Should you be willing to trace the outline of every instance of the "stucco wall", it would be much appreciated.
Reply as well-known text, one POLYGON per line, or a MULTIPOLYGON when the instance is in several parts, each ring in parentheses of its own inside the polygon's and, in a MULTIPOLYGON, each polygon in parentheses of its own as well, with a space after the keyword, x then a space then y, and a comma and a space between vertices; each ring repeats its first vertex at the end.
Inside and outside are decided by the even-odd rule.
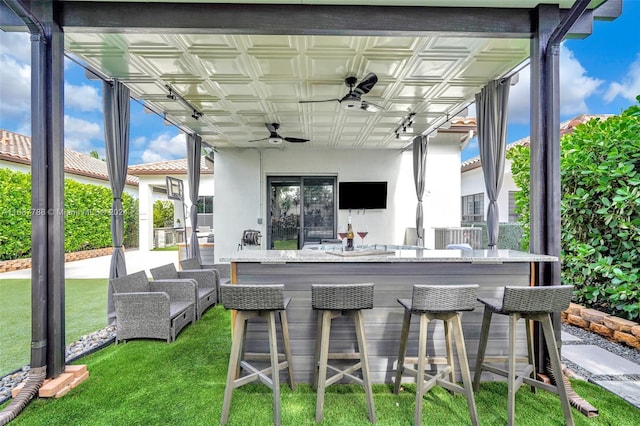
MULTIPOLYGON (((165 188, 166 175, 139 175, 139 250, 151 250, 153 247, 153 203, 158 199, 168 200, 167 196, 152 192, 154 187, 165 188)), ((203 174, 200 181, 199 192, 199 196, 214 196, 214 178, 212 174, 203 174)), ((186 217, 186 225, 189 232, 191 226, 189 218, 189 209, 191 205, 189 198, 189 187, 186 173, 183 175, 168 175, 183 181, 185 200, 185 205, 187 206, 186 217)), ((182 221, 183 209, 182 205, 179 201, 174 203, 174 218, 178 218, 182 221)))
MULTIPOLYGON (((351 212, 354 224, 366 222, 369 232, 366 241, 372 243, 403 244, 406 227, 415 227, 416 196, 413 180, 412 153, 387 150, 312 150, 293 148, 294 149, 236 150, 221 149, 216 153, 214 222, 215 226, 216 260, 236 252, 243 229, 258 229, 265 235, 268 218, 266 210, 266 177, 278 175, 307 176, 337 176, 338 181, 363 181, 372 180, 388 182, 388 209, 351 212)), ((427 181, 424 199, 426 238, 425 245, 433 248, 433 227, 458 226, 460 221, 460 202, 459 198, 460 178, 459 167, 460 161, 458 144, 447 141, 434 141, 430 144, 427 165, 427 181)), ((338 210, 338 229, 346 229, 348 210, 338 210)), ((266 246, 266 237, 261 240, 266 246)))
MULTIPOLYGON (((461 173, 461 192, 460 197, 479 193, 483 193, 484 197, 484 213, 483 220, 486 220, 486 214, 489 202, 486 192, 482 168, 478 168, 461 173)), ((498 198, 499 218, 500 222, 509 222, 509 202, 508 195, 509 191, 518 191, 519 189, 514 183, 511 171, 511 160, 505 160, 505 169, 501 191, 498 198)))

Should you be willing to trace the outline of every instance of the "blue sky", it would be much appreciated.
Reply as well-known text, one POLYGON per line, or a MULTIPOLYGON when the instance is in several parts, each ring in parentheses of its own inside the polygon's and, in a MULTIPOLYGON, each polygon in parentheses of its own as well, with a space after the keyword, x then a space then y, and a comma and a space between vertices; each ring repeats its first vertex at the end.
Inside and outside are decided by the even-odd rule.
MULTIPOLYGON (((593 34, 584 40, 568 40, 562 43, 560 61, 560 86, 561 120, 566 120, 583 113, 598 114, 617 114, 633 104, 640 91, 640 39, 637 26, 640 21, 640 0, 625 0, 623 14, 613 22, 595 22, 593 34)), ((104 158, 101 82, 86 79, 84 69, 71 61, 65 60, 65 147, 87 153, 95 149, 104 158)), ((4 33, 0 31, 0 128, 30 136, 30 43, 26 33, 4 33)), ((129 165, 186 157, 184 137, 174 126, 165 126, 160 117, 145 112, 140 104, 131 102, 130 154, 129 165)), ((529 68, 521 71, 519 83, 510 89, 508 143, 529 135, 529 68)), ((477 155, 477 140, 473 139, 462 153, 462 161, 477 155)))

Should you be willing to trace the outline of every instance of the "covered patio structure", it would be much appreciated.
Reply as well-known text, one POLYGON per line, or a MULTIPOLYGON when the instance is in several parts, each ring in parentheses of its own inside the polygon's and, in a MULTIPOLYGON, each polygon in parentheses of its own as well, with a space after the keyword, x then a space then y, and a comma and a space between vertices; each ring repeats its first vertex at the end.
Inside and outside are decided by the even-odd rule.
MULTIPOLYGON (((430 136, 466 108, 486 85, 512 76, 527 60, 531 68, 531 253, 560 256, 559 44, 565 36, 587 37, 595 19, 615 19, 621 12, 622 0, 558 0, 542 4, 534 0, 419 0, 402 2, 397 6, 382 6, 389 2, 372 0, 365 7, 358 2, 284 1, 256 4, 205 2, 194 4, 172 1, 137 3, 122 1, 42 1, 2 0, 0 26, 6 30, 29 31, 32 36, 32 208, 49 213, 33 218, 33 327, 31 367, 49 377, 57 377, 64 369, 64 286, 63 149, 64 55, 72 54, 114 86, 126 88, 152 110, 164 115, 196 140, 216 149, 216 250, 219 257, 235 249, 242 229, 256 226, 266 231, 266 177, 275 175, 320 177, 337 176, 344 180, 374 180, 381 174, 394 185, 394 206, 371 218, 374 229, 384 240, 398 237, 410 224, 403 215, 408 204, 410 221, 414 220, 416 207, 426 215, 425 228, 437 199, 423 200, 414 185, 412 147, 430 136), (341 99, 350 90, 344 83, 349 76, 361 81, 371 71, 379 77, 376 86, 361 96, 380 110, 345 114, 341 99), (312 142, 302 144, 249 142, 267 136, 264 123, 282 123, 281 136, 300 136, 312 142), (414 112, 414 138, 401 139, 402 123, 414 112), (385 227, 402 217, 401 227, 385 227)), ((533 274, 537 285, 560 285, 560 263, 545 263, 533 274)), ((122 134, 110 143, 116 150, 109 154, 114 170, 126 163, 125 122, 113 127, 122 134)), ((430 163, 428 153, 425 183, 437 196, 435 168, 430 163)), ((117 176, 114 185, 114 206, 118 208, 117 176)), ((113 276, 122 274, 116 257, 113 276)), ((194 155, 199 155, 198 142, 191 145, 194 155)), ((346 210, 336 222, 346 223, 346 210)), ((119 242, 116 224, 113 241, 119 242)), ((453 168, 458 176, 459 162, 453 168)))

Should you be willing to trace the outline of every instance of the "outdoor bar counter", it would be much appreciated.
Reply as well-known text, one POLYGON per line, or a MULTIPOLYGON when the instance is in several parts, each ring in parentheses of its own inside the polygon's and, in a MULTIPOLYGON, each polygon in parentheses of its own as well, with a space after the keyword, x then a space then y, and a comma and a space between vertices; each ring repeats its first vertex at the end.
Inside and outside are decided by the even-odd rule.
MULTIPOLYGON (((293 298, 287 310, 296 382, 311 383, 316 333, 316 314, 311 307, 311 283, 375 283, 374 309, 364 311, 366 336, 373 383, 391 383, 398 353, 403 312, 397 298, 412 298, 412 284, 437 284, 442 285, 479 284, 479 297, 500 297, 500 290, 504 285, 530 286, 532 268, 536 262, 556 262, 558 257, 507 250, 418 250, 331 252, 316 250, 243 250, 220 260, 231 263, 231 282, 241 284, 285 284, 285 296, 293 298)), ((482 319, 482 306, 480 302, 474 311, 462 313, 462 321, 469 361, 472 368, 475 362, 482 319)), ((331 336, 331 352, 356 349, 355 331, 347 318, 334 319, 331 336)), ((506 317, 496 316, 492 322, 487 355, 506 355, 508 342, 506 317)), ((259 321, 248 326, 246 352, 268 352, 266 324, 259 321)), ((428 356, 439 356, 445 353, 442 321, 435 321, 430 326, 428 356), (437 326, 434 342, 431 331, 437 326)), ((412 321, 407 356, 417 356, 417 321, 412 321)), ((518 331, 519 356, 526 356, 524 329, 518 331)))

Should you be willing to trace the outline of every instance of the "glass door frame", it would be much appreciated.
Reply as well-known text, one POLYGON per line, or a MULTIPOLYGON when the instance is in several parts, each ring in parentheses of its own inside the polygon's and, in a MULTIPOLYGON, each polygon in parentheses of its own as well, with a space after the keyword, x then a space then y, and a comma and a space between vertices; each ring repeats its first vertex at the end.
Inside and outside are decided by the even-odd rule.
POLYGON ((324 179, 331 180, 333 188, 333 221, 332 238, 336 238, 338 217, 337 200, 337 175, 283 175, 275 174, 266 176, 266 186, 265 190, 267 195, 266 201, 266 248, 271 250, 273 245, 272 236, 272 219, 271 215, 272 209, 272 204, 271 189, 274 182, 285 180, 290 181, 292 184, 297 183, 300 189, 300 209, 298 223, 298 249, 301 249, 305 243, 305 237, 304 232, 305 228, 304 197, 305 180, 318 179, 324 179))

